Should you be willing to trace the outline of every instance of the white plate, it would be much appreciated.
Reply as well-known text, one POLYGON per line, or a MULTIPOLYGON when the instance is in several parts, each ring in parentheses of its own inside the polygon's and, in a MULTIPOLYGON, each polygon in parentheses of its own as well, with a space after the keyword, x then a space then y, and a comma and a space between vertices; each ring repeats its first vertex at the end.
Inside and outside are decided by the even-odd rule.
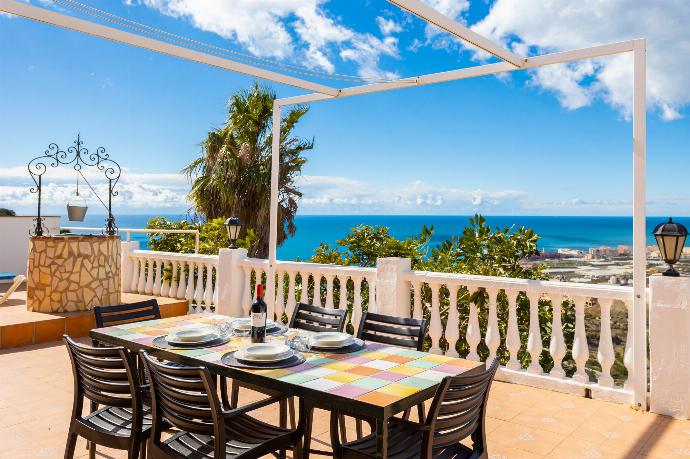
POLYGON ((287 359, 293 355, 293 351, 288 345, 277 343, 258 343, 248 345, 235 352, 235 357, 241 360, 245 360, 261 362, 275 362, 287 359))
POLYGON ((217 330, 211 327, 197 327, 195 328, 183 329, 171 333, 166 336, 166 341, 175 344, 196 344, 209 342, 219 338, 220 336, 217 330))
MULTIPOLYGON (((247 318, 242 319, 238 319, 232 322, 233 329, 241 331, 251 331, 251 319, 247 318)), ((275 327, 275 322, 272 320, 266 320, 266 328, 269 329, 275 327)))
POLYGON ((333 332, 324 332, 320 333, 316 333, 309 338, 309 342, 310 346, 326 348, 341 348, 349 345, 353 342, 353 337, 347 333, 333 332))

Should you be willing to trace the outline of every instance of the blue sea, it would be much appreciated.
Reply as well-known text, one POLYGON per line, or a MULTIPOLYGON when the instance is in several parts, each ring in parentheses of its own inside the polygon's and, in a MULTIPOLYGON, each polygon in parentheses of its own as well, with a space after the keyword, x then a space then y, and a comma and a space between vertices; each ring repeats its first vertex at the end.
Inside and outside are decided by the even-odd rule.
MULTIPOLYGON (((358 215, 308 216, 296 216, 297 233, 278 248, 278 258, 285 260, 306 260, 312 256, 314 249, 322 242, 332 244, 346 235, 350 228, 363 224, 388 226, 394 236, 401 238, 418 234, 423 225, 434 226, 433 242, 438 242, 459 234, 469 223, 469 216, 386 216, 376 215, 368 216, 358 215)), ((486 216, 487 221, 491 226, 508 227, 524 226, 532 229, 541 236, 539 246, 542 251, 554 251, 560 248, 580 249, 585 250, 591 247, 626 245, 632 245, 632 217, 531 216, 486 216)), ((116 215, 117 227, 122 228, 143 228, 152 216, 140 215, 116 215)), ((105 215, 88 215, 83 223, 70 222, 63 216, 61 225, 68 226, 101 227, 104 223, 105 215)), ((647 217, 647 245, 656 244, 651 233, 657 224, 667 220, 663 217, 647 217)), ((132 234, 132 240, 139 240, 141 248, 145 248, 148 237, 144 234, 132 234)), ((675 219, 690 228, 690 217, 680 217, 675 219)), ((185 215, 159 215, 171 219, 184 219, 185 215)))

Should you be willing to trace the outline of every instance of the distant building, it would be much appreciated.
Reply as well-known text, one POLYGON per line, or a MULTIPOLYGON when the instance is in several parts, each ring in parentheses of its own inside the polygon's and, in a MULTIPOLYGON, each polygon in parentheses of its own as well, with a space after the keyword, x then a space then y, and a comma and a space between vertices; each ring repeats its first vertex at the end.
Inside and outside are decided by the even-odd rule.
POLYGON ((584 255, 586 253, 581 250, 572 249, 564 248, 559 248, 557 251, 558 254, 565 257, 580 257, 584 255))

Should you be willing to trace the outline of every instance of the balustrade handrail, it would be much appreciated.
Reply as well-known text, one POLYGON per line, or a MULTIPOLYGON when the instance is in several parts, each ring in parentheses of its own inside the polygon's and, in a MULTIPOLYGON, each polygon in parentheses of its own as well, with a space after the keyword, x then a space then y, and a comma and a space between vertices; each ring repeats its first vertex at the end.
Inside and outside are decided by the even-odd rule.
POLYGON ((194 254, 170 252, 143 250, 133 250, 129 252, 129 257, 172 260, 183 261, 201 261, 213 264, 217 266, 219 258, 218 255, 194 254))
MULTIPOLYGON (((331 274, 336 276, 341 275, 370 276, 376 273, 376 268, 366 268, 354 266, 348 266, 325 264, 306 262, 282 261, 276 261, 276 269, 281 271, 300 272, 317 272, 323 274, 331 274)), ((268 260, 252 258, 247 257, 239 260, 239 265, 244 267, 265 268, 268 266, 268 260)))
POLYGON ((572 282, 549 281, 491 276, 473 275, 454 273, 445 273, 425 271, 412 271, 404 274, 404 279, 413 282, 431 282, 478 288, 497 289, 554 294, 568 296, 606 298, 610 299, 633 300, 633 287, 610 285, 584 284, 572 282))

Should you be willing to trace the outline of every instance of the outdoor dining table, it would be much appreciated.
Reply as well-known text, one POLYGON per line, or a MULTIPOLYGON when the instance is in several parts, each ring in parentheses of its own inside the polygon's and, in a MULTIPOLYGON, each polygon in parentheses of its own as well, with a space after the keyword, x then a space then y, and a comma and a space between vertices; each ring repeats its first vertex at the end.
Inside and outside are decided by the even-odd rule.
MULTIPOLYGON (((221 361, 223 355, 249 343, 248 338, 232 336, 228 342, 214 347, 187 349, 165 349, 155 346, 152 340, 181 328, 201 324, 214 324, 221 320, 233 320, 229 317, 215 314, 203 313, 113 326, 90 330, 90 337, 99 341, 128 348, 135 351, 146 350, 156 357, 191 366, 204 366, 214 373, 300 398, 300 435, 311 425, 314 407, 371 419, 375 426, 378 458, 386 458, 388 440, 387 423, 389 418, 433 397, 439 383, 445 376, 458 374, 483 364, 463 359, 422 352, 401 347, 370 343, 363 349, 349 354, 316 353, 304 352, 305 362, 292 367, 277 369, 247 369, 228 366, 221 361)), ((304 438, 303 457, 309 457, 310 438, 304 438)), ((338 431, 331 425, 331 435, 338 431)))

